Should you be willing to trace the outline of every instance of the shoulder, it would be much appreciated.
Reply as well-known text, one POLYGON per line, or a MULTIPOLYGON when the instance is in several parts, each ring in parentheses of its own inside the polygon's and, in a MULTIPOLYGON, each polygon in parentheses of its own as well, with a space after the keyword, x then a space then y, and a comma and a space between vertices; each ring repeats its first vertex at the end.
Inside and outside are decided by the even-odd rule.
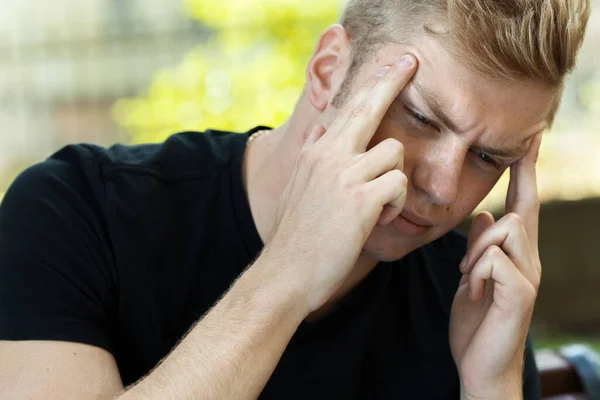
POLYGON ((106 149, 89 145, 90 150, 94 153, 102 170, 105 175, 110 175, 116 172, 134 172, 151 175, 161 179, 173 179, 201 177, 211 170, 227 167, 241 156, 248 135, 238 133, 214 130, 209 130, 202 132, 189 131, 174 134, 161 144, 148 144, 128 145, 118 144, 106 149))
POLYGON ((69 145, 61 149, 44 161, 26 169, 13 181, 2 200, 0 211, 0 223, 11 230, 25 221, 45 221, 53 225, 58 222, 68 220, 73 224, 76 219, 83 224, 92 220, 105 220, 107 204, 118 204, 126 208, 144 208, 144 200, 153 196, 160 187, 169 187, 171 180, 187 181, 195 179, 203 180, 207 175, 216 174, 223 167, 227 166, 242 154, 247 135, 213 130, 204 132, 184 132, 175 134, 161 144, 117 145, 107 148, 86 144, 69 145))
POLYGON ((65 146, 45 160, 24 170, 14 181, 8 191, 4 200, 10 202, 11 198, 19 198, 35 193, 36 196, 42 193, 47 196, 56 195, 70 190, 78 193, 82 196, 89 195, 99 197, 104 195, 104 184, 116 175, 125 174, 137 179, 144 175, 158 180, 199 179, 224 167, 242 156, 247 135, 238 133, 213 130, 202 132, 183 132, 175 134, 162 143, 129 145, 119 144, 106 148, 89 144, 78 144, 65 146))

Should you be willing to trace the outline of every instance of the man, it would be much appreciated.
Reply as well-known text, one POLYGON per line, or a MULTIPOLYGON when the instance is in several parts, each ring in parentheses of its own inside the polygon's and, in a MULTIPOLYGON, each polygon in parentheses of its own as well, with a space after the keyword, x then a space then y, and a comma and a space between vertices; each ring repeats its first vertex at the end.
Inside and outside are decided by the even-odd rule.
POLYGON ((587 0, 502 1, 470 0, 431 1, 353 0, 347 5, 341 25, 330 26, 321 35, 306 70, 306 86, 289 121, 272 131, 259 127, 243 135, 215 131, 180 133, 160 145, 97 147, 88 145, 70 146, 23 173, 11 186, 0 209, 0 340, 0 392, 3 398, 85 399, 90 398, 148 399, 401 398, 527 399, 539 397, 539 384, 527 332, 541 275, 537 246, 538 201, 534 167, 542 135, 554 117, 565 77, 574 65, 589 13, 587 0), (471 213, 508 167, 511 175, 505 216, 496 222, 488 212, 476 215, 467 242, 453 228, 471 213))

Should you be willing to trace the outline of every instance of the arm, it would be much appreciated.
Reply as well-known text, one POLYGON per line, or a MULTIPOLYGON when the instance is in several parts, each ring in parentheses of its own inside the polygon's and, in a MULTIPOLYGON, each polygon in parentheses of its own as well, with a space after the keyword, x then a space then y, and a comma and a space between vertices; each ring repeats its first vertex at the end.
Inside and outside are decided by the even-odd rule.
POLYGON ((265 276, 265 270, 258 261, 247 270, 204 318, 200 320, 168 357, 163 360, 154 371, 124 392, 115 360, 111 354, 100 348, 79 343, 50 341, 0 341, 0 399, 31 398, 58 399, 110 399, 120 392, 116 399, 163 399, 167 398, 188 399, 207 398, 248 399, 257 397, 268 380, 293 334, 308 312, 296 299, 291 288, 278 284, 265 276))
POLYGON ((530 142, 527 154, 511 166, 511 176, 506 205, 506 215, 496 222, 491 214, 484 212, 475 215, 468 237, 467 253, 459 268, 463 274, 453 304, 450 323, 450 344, 461 381, 461 399, 523 399, 524 394, 523 370, 532 366, 528 363, 524 363, 527 335, 541 278, 541 266, 538 249, 538 233, 539 199, 537 190, 535 166, 542 136, 538 133, 530 142))
POLYGON ((385 143, 363 153, 384 113, 413 74, 415 63, 398 63, 390 68, 386 80, 376 76, 348 107, 366 110, 359 113, 348 110, 327 130, 317 125, 305 143, 296 163, 296 169, 282 197, 274 232, 258 261, 243 274, 226 295, 191 331, 176 349, 147 377, 123 394, 121 399, 148 398, 183 398, 248 399, 258 397, 299 324, 307 315, 320 307, 331 297, 351 271, 366 240, 362 227, 369 233, 380 219, 387 224, 401 212, 406 195, 406 178, 397 167, 404 163, 400 143, 385 143), (371 111, 362 103, 377 100, 371 111), (391 209, 381 218, 384 205, 392 205, 391 209), (362 179, 357 179, 353 166, 363 173, 362 179), (355 163, 358 156, 363 156, 364 165, 355 163))
POLYGON ((70 400, 93 399, 106 399, 111 398, 123 388, 117 366, 114 358, 107 350, 85 344, 69 342, 32 340, 34 341, 0 341, 0 400, 31 399, 53 399, 70 400))
MULTIPOLYGON (((399 142, 389 139, 366 151, 367 146, 389 106, 410 79, 416 68, 414 57, 406 57, 370 79, 327 130, 318 124, 307 139, 298 159, 294 173, 283 195, 274 232, 261 256, 234 284, 228 292, 149 375, 127 390, 117 395, 117 399, 212 398, 236 399, 257 398, 269 378, 297 327, 304 318, 327 302, 351 272, 368 235, 375 225, 389 223, 401 212, 406 196, 407 179, 401 170, 403 163, 403 148, 399 142)), ((46 270, 53 282, 67 283, 65 290, 78 294, 69 280, 61 279, 65 275, 72 278, 91 263, 100 263, 90 273, 88 285, 92 287, 103 278, 91 274, 105 266, 94 254, 71 260, 72 249, 66 250, 65 243, 77 243, 80 238, 75 229, 67 229, 66 237, 36 231, 51 253, 61 248, 61 256, 51 261, 36 259, 44 253, 34 234, 25 229, 18 205, 40 197, 30 195, 20 200, 13 190, 10 203, 16 208, 4 209, 5 221, 0 218, 0 231, 10 232, 14 240, 3 247, 0 235, 0 271, 12 275, 16 286, 0 279, 0 300, 5 294, 6 304, 0 303, 0 335, 16 341, 36 330, 40 337, 64 334, 62 322, 80 313, 78 300, 45 304, 45 296, 35 293, 32 305, 11 295, 33 287, 23 274, 24 265, 34 268, 40 289, 54 293, 39 275, 46 270), (46 310, 58 315, 53 326, 32 327, 37 315, 44 320, 46 310), (23 308, 28 312, 27 325, 15 336, 11 323, 18 324, 23 308), (36 246, 33 251, 14 251, 13 246, 36 246), (13 230, 22 229, 20 238, 14 238, 13 230), (62 275, 66 264, 74 267, 62 275), (26 259, 24 254, 33 254, 34 261, 26 259)), ((111 358, 100 360, 92 355, 73 361, 70 353, 53 354, 50 347, 44 347, 44 363, 62 366, 51 377, 39 379, 37 368, 25 362, 32 348, 25 345, 11 354, 11 362, 5 349, 14 348, 14 344, 0 345, 0 376, 25 374, 16 387, 9 382, 0 382, 0 389, 12 399, 14 393, 43 393, 43 398, 89 398, 87 387, 104 373, 112 375, 111 388, 97 397, 111 396, 108 392, 118 387, 115 365, 108 367, 111 358), (90 367, 92 372, 80 380, 67 381, 75 371, 90 367)), ((83 315, 88 319, 95 308, 103 311, 93 329, 80 330, 80 337, 110 346, 110 340, 105 338, 107 314, 100 305, 83 310, 83 315)), ((57 206, 46 213, 52 216, 53 227, 78 220, 56 212, 57 206)), ((64 186, 62 180, 52 188, 42 188, 44 181, 35 180, 29 187, 47 195, 64 186)), ((93 236, 83 249, 93 249, 97 244, 93 236)), ((44 206, 33 201, 29 208, 37 212, 44 206)), ((106 290, 106 303, 111 301, 110 290, 106 290)), ((80 191, 75 189, 71 195, 78 196, 80 191)), ((91 300, 85 297, 76 297, 80 301, 91 300)), ((60 210, 70 208, 69 201, 60 210)), ((70 173, 77 168, 66 168, 70 173)))
POLYGON ((188 399, 246 399, 257 398, 271 375, 291 338, 298 326, 308 313, 308 309, 293 296, 293 290, 272 280, 259 260, 243 274, 224 297, 193 328, 175 349, 149 375, 120 395, 118 399, 163 399, 167 398, 188 399))

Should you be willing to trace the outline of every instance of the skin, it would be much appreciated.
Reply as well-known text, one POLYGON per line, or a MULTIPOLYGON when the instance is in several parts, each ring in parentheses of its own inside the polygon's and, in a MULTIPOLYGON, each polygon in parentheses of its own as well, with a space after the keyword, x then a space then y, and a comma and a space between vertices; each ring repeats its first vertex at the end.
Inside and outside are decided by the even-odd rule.
MULTIPOLYGON (((355 80, 353 93, 383 66, 390 64, 402 54, 411 53, 417 58, 419 66, 415 76, 387 111, 367 148, 372 148, 387 139, 398 140, 404 147, 403 171, 407 178, 406 207, 434 224, 419 237, 403 237, 389 224, 379 223, 369 235, 353 269, 327 303, 310 314, 309 319, 318 319, 373 269, 377 262, 399 259, 416 248, 432 241, 455 227, 468 216, 491 189, 506 169, 511 168, 511 186, 507 200, 507 216, 494 225, 489 214, 477 216, 470 236, 469 251, 473 253, 453 306, 451 344, 462 379, 469 386, 464 397, 501 398, 520 396, 523 349, 541 274, 537 243, 537 223, 539 202, 534 168, 542 132, 547 126, 556 95, 553 89, 535 82, 493 82, 466 69, 434 39, 422 36, 412 46, 390 43, 380 50, 372 63, 363 66, 355 80), (483 297, 482 281, 495 279, 489 272, 490 264, 515 271, 514 281, 494 283, 496 290, 487 292, 485 301, 477 302, 465 298, 471 285, 475 291, 475 301, 483 297), (422 91, 435 95, 441 109, 452 122, 452 129, 435 115, 423 99, 422 91), (498 156, 486 154, 482 149, 508 150, 515 154, 498 156), (496 236, 483 235, 473 251, 473 243, 480 232, 495 230, 496 236), (505 300, 501 313, 493 297, 494 293, 505 300), (486 354, 489 370, 483 368, 482 354, 486 354), (468 274, 476 261, 478 274, 468 274), (430 122, 423 124, 418 115, 424 116, 430 122), (485 320, 487 324, 478 331, 479 324, 485 320), (510 244, 500 238, 512 237, 510 244), (521 208, 514 206, 516 202, 524 203, 521 208)), ((257 210, 259 231, 266 241, 275 217, 268 212, 280 206, 277 195, 288 181, 285 174, 294 168, 279 155, 297 154, 307 129, 316 122, 329 127, 341 111, 330 105, 333 96, 339 89, 349 62, 347 38, 342 28, 334 26, 323 34, 307 71, 307 86, 291 121, 256 142, 256 155, 248 154, 249 159, 256 162, 255 167, 249 162, 248 186, 266 189, 249 192, 252 208, 257 210), (306 121, 306 128, 298 130, 302 121, 306 121)))
POLYGON ((490 190, 506 167, 512 164, 506 216, 496 223, 483 213, 474 222, 461 281, 452 310, 450 344, 459 371, 462 398, 499 399, 521 397, 522 352, 541 273, 537 251, 537 222, 538 202, 535 180, 535 164, 542 131, 554 98, 552 90, 531 82, 493 83, 465 69, 436 42, 423 37, 411 46, 387 43, 370 63, 363 66, 355 81, 349 101, 341 109, 330 106, 350 63, 350 44, 342 26, 332 26, 323 32, 307 68, 307 85, 290 119, 282 126, 254 141, 245 154, 244 181, 255 223, 266 245, 260 257, 150 374, 124 392, 113 357, 103 350, 74 343, 46 342, 0 342, 0 397, 89 398, 149 399, 176 398, 257 398, 299 324, 306 319, 322 318, 334 304, 371 271, 378 261, 399 259, 412 250, 440 236, 461 222, 490 190), (435 119, 414 91, 416 82, 438 93, 441 104, 458 129, 455 133, 435 119), (423 235, 408 237, 390 226, 405 207, 434 223, 423 235), (500 167, 483 164, 473 147, 511 147, 522 146, 523 151, 500 167), (421 124, 403 106, 408 105, 434 121, 435 130, 421 124), (410 54, 410 65, 396 63, 404 54, 410 54))
MULTIPOLYGON (((370 234, 348 279, 324 309, 314 313, 313 318, 324 312, 364 277, 380 261, 397 260, 417 248, 438 238, 461 223, 488 193, 506 169, 525 154, 532 139, 546 127, 555 97, 554 89, 532 82, 492 82, 465 69, 434 39, 422 37, 413 46, 389 43, 379 51, 372 63, 363 66, 353 84, 353 93, 382 67, 392 63, 403 54, 412 53, 420 64, 413 80, 440 99, 441 105, 459 131, 453 131, 439 121, 426 106, 412 81, 401 93, 386 113, 368 146, 369 149, 388 138, 398 140, 404 147, 404 173, 408 179, 406 208, 435 224, 424 235, 414 238, 399 235, 391 225, 378 225, 370 234), (493 157, 500 164, 495 166, 482 161, 482 153, 476 146, 500 149, 522 148, 513 157, 493 157), (405 106, 425 116, 434 126, 423 125, 407 112, 405 106)), ((334 26, 323 33, 307 70, 307 85, 294 114, 287 123, 254 142, 247 155, 247 187, 258 189, 249 191, 249 198, 256 224, 263 241, 267 242, 275 224, 275 212, 280 204, 280 195, 289 181, 294 167, 293 160, 303 144, 303 138, 316 122, 328 127, 341 111, 329 105, 343 82, 350 61, 348 39, 342 27, 334 26)))

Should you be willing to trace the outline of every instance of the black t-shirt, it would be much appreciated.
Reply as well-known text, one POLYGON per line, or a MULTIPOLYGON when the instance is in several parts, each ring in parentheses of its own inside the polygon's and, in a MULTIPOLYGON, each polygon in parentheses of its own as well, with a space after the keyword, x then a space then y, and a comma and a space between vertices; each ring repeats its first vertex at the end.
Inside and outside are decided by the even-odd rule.
MULTIPOLYGON (((42 163, 29 168, 18 177, 8 191, 0 208, 0 340, 57 340, 79 342, 104 348, 115 356, 124 385, 132 384, 155 366, 256 257, 262 247, 242 184, 241 164, 247 136, 262 127, 258 127, 244 134, 216 131, 178 133, 161 144, 128 146, 116 145, 108 149, 90 145, 67 146, 42 163)), ((459 396, 459 382, 448 344, 449 310, 460 276, 457 266, 465 251, 465 238, 455 230, 394 263, 381 263, 322 320, 301 323, 262 394, 262 399, 453 399, 459 396)), ((524 375, 525 399, 539 399, 539 380, 531 347, 528 342, 524 375)))

